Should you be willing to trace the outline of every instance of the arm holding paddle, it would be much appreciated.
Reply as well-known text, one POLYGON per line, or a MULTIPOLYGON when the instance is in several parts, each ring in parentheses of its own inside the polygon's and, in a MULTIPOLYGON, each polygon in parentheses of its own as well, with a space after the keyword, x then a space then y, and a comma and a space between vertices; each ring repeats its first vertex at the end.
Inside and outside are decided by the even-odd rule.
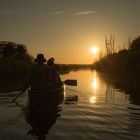
MULTIPOLYGON (((77 80, 72 79, 68 79, 62 82, 63 83, 69 86, 77 86, 77 80)), ((22 90, 21 91, 12 101, 15 102, 17 98, 23 94, 27 89, 27 88, 30 86, 26 83, 22 90)))
POLYGON ((72 86, 77 86, 77 81, 75 80, 68 80, 70 79, 63 81, 65 82, 62 82, 58 71, 55 64, 54 63, 54 58, 50 58, 48 61, 46 59, 45 59, 43 54, 38 54, 36 59, 35 60, 36 64, 32 68, 29 78, 29 79, 20 93, 21 94, 19 94, 12 100, 14 101, 21 95, 23 94, 26 89, 30 86, 31 86, 31 90, 46 90, 46 91, 51 89, 55 89, 56 87, 60 87, 64 84, 72 86), (47 66, 46 64, 43 64, 47 61, 47 62, 47 66))
POLYGON ((62 82, 65 84, 71 86, 77 86, 77 80, 72 79, 68 79, 62 82))

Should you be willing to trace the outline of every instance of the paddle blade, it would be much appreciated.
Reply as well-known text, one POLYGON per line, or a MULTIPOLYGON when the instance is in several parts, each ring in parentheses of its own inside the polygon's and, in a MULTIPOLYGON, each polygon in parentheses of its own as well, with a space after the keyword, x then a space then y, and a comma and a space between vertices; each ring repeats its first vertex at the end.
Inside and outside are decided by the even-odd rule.
POLYGON ((77 86, 77 80, 72 80, 68 79, 63 82, 67 85, 73 86, 77 86))

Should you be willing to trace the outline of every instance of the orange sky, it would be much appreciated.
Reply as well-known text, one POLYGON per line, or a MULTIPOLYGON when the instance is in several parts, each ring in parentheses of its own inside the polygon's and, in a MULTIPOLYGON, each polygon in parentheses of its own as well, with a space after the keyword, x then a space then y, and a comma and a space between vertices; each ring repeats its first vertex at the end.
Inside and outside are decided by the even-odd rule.
POLYGON ((140 23, 140 19, 138 18, 140 14, 140 7, 139 9, 140 1, 138 0, 127 0, 127 4, 125 0, 38 0, 32 0, 28 1, 22 0, 0 0, 0 17, 1 21, 0 24, 1 29, 0 36, 0 41, 6 40, 7 41, 13 41, 17 43, 21 43, 26 45, 30 53, 35 57, 39 53, 44 53, 47 59, 50 57, 54 57, 57 63, 61 63, 86 64, 92 63, 96 58, 91 52, 91 48, 94 44, 103 49, 104 47, 104 38, 106 34, 109 37, 112 33, 115 37, 115 44, 116 50, 120 46, 127 42, 129 34, 133 38, 138 36, 140 33, 139 27, 140 23))

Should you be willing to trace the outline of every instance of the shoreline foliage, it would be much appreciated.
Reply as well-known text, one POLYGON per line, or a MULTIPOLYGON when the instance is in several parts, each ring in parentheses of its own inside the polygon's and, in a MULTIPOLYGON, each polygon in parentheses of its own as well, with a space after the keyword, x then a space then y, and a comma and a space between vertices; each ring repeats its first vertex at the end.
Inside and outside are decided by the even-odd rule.
POLYGON ((128 76, 128 75, 132 77, 133 78, 140 77, 140 36, 136 38, 135 38, 131 43, 128 48, 129 49, 125 49, 118 51, 120 52, 115 52, 111 54, 109 54, 105 56, 96 62, 92 65, 92 69, 95 69, 100 71, 103 72, 116 75, 121 75, 128 76))
POLYGON ((24 75, 29 73, 31 63, 33 58, 28 52, 26 46, 22 44, 18 44, 13 42, 3 41, 1 41, 0 44, 0 75, 3 76, 11 76, 24 75))

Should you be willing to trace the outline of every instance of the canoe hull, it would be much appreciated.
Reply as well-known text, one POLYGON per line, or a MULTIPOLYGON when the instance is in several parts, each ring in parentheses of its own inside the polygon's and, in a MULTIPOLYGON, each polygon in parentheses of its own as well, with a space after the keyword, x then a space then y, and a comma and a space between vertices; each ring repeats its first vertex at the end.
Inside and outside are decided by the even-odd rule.
POLYGON ((60 87, 60 88, 47 91, 29 91, 28 96, 28 109, 26 113, 26 121, 30 124, 31 128, 28 133, 28 135, 34 135, 38 137, 47 135, 49 130, 56 121, 56 119, 60 116, 59 112, 61 111, 61 106, 58 105, 63 102, 64 96, 64 87, 60 87))
POLYGON ((29 91, 28 94, 28 104, 31 105, 35 105, 39 106, 47 104, 52 104, 56 103, 56 104, 58 103, 59 104, 63 101, 64 97, 64 86, 62 86, 62 87, 46 91, 29 91))

